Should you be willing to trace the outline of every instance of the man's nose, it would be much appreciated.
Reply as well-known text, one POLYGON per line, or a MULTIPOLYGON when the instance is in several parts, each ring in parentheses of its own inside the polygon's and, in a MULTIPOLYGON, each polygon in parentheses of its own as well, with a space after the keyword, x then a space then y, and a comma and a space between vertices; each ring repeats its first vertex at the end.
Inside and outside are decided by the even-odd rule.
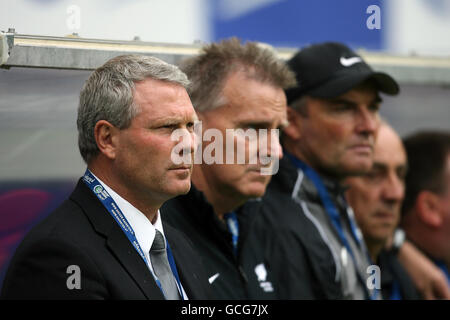
POLYGON ((197 149, 200 142, 198 137, 195 134, 195 133, 183 127, 182 132, 182 133, 179 138, 178 143, 179 143, 181 147, 179 153, 180 156, 194 154, 197 149))
POLYGON ((367 135, 371 134, 375 134, 378 128, 380 123, 379 119, 378 112, 371 112, 373 111, 366 109, 368 108, 364 108, 359 112, 358 117, 357 130, 361 133, 363 133, 367 135))
POLYGON ((404 197, 404 193, 405 189, 403 180, 402 180, 398 177, 396 173, 391 173, 388 178, 385 182, 383 188, 383 196, 385 200, 395 203, 403 201, 404 197))
POLYGON ((270 157, 275 158, 281 159, 283 156, 283 152, 282 147, 280 141, 280 133, 278 129, 272 129, 271 134, 269 151, 270 149, 270 157))
POLYGON ((279 130, 277 129, 271 129, 268 133, 264 135, 260 135, 260 139, 266 139, 265 143, 260 141, 260 145, 263 146, 267 146, 267 150, 259 150, 259 152, 261 156, 265 156, 272 159, 276 158, 281 159, 283 156, 283 152, 279 136, 279 130))

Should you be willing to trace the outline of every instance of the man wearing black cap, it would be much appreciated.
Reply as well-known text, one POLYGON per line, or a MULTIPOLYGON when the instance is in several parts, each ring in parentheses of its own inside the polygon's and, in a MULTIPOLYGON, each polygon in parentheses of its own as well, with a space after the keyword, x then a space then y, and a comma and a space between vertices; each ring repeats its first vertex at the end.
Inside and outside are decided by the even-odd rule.
POLYGON ((287 64, 295 72, 299 86, 287 90, 289 126, 285 128, 282 139, 284 154, 278 174, 273 177, 263 201, 262 211, 254 230, 261 235, 260 239, 266 249, 267 266, 277 276, 278 291, 281 299, 378 299, 379 276, 376 269, 370 268, 371 262, 359 230, 355 223, 352 211, 344 199, 344 188, 341 183, 345 177, 363 174, 371 168, 374 144, 379 125, 378 111, 381 101, 379 92, 395 95, 399 90, 397 83, 387 74, 375 72, 366 64, 362 58, 347 47, 338 43, 324 43, 307 47, 297 53, 287 64))

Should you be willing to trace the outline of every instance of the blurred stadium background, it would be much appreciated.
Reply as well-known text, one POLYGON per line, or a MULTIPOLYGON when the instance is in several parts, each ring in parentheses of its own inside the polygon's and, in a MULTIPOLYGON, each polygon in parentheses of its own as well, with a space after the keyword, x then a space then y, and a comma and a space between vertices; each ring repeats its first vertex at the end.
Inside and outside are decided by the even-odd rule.
POLYGON ((9 259, 17 244, 28 230, 67 197, 84 168, 77 146, 76 111, 79 91, 90 71, 111 56, 130 50, 141 50, 146 54, 156 54, 172 63, 187 55, 194 54, 201 44, 234 36, 245 40, 260 41, 273 45, 285 59, 297 48, 311 43, 325 41, 340 41, 359 51, 375 68, 389 72, 401 83, 401 94, 397 97, 385 97, 381 113, 403 136, 421 129, 450 129, 450 0, 193 0, 99 0, 95 1, 79 0, 1 0, 0 32, 15 28, 15 45, 7 62, 0 70, 0 254, 0 285, 9 259), (371 15, 365 11, 371 4, 380 7, 380 29, 369 29, 365 23, 371 15), (67 42, 55 38, 56 44, 48 45, 54 37, 66 37, 72 35, 67 42), (101 40, 78 41, 73 37, 74 32, 78 37, 101 40))

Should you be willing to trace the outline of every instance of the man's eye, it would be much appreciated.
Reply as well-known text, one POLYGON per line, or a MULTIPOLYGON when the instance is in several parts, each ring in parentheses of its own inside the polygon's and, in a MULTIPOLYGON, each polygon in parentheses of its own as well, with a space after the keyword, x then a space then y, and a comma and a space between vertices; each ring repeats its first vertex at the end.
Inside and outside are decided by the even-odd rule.
POLYGON ((373 104, 369 106, 369 110, 373 112, 378 112, 380 108, 380 106, 377 102, 376 104, 373 104))
POLYGON ((382 180, 383 178, 383 173, 381 172, 370 172, 365 175, 365 176, 368 181, 373 182, 377 182, 382 180))
POLYGON ((355 108, 351 105, 346 103, 335 103, 331 104, 329 109, 331 112, 340 113, 348 112, 353 110, 355 108))
POLYGON ((246 124, 248 125, 243 125, 242 128, 244 130, 250 130, 248 129, 257 130, 258 128, 258 126, 250 124, 246 124))
POLYGON ((398 177, 401 181, 405 181, 406 175, 406 170, 402 169, 401 169, 397 171, 397 175, 398 177))
POLYGON ((346 104, 341 104, 334 106, 334 110, 339 111, 349 111, 354 109, 353 106, 346 104))
POLYGON ((194 130, 195 124, 193 122, 189 122, 186 126, 189 131, 192 132, 194 130))
POLYGON ((173 124, 165 124, 167 125, 163 125, 158 128, 163 129, 171 130, 175 128, 176 126, 173 124))

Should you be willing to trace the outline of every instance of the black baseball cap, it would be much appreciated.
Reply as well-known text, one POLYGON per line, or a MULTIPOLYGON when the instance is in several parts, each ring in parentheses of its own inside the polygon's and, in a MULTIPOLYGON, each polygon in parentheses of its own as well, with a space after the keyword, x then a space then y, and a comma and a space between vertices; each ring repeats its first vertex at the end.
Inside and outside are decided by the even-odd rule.
POLYGON ((308 95, 319 98, 333 98, 345 93, 366 80, 371 79, 375 81, 378 90, 390 95, 396 95, 399 91, 399 87, 396 81, 386 73, 376 72, 357 54, 343 44, 334 42, 328 42, 324 43, 311 45, 302 49, 293 56, 287 63, 290 68, 296 75, 298 86, 286 90, 286 95, 289 103, 304 95, 308 95))

